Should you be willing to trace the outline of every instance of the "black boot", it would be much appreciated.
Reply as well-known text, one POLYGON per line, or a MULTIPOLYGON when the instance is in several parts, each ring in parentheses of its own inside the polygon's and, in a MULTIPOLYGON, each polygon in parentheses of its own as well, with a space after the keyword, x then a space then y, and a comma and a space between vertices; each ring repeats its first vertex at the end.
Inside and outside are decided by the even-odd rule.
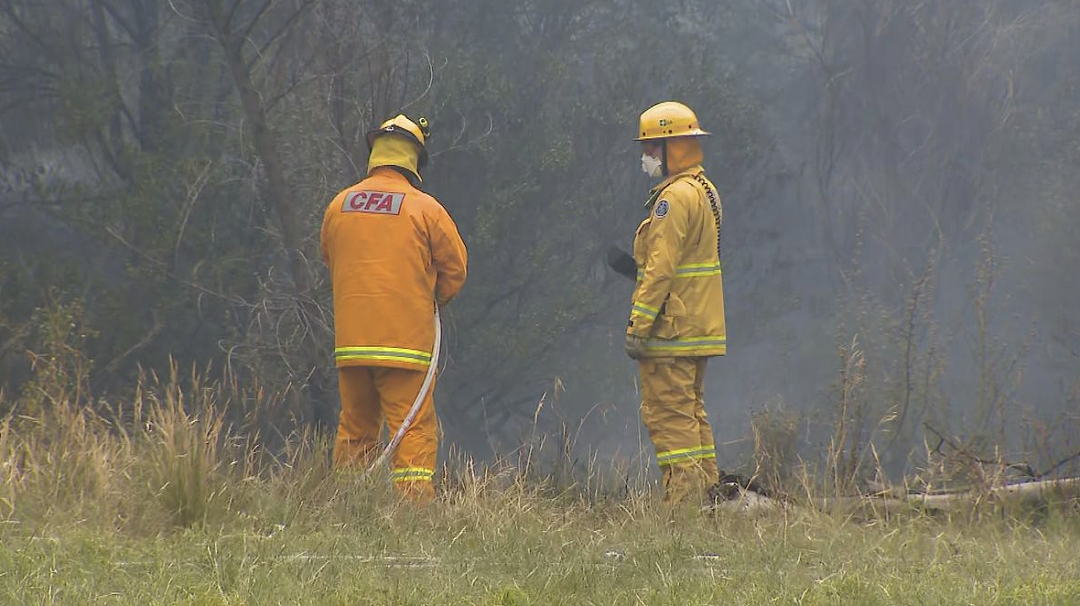
POLYGON ((721 470, 718 483, 709 488, 708 493, 709 498, 714 504, 722 501, 738 499, 743 491, 753 492, 764 497, 772 497, 770 491, 762 486, 751 478, 736 474, 730 474, 721 470))

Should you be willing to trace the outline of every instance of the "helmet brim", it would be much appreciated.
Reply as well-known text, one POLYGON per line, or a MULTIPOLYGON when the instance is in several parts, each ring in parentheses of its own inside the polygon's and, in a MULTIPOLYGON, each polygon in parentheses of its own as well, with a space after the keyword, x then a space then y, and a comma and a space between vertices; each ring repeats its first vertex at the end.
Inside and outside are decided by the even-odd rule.
POLYGON ((632 139, 635 141, 640 142, 682 137, 696 137, 709 136, 712 134, 699 128, 680 133, 672 134, 663 133, 652 135, 646 135, 632 139))

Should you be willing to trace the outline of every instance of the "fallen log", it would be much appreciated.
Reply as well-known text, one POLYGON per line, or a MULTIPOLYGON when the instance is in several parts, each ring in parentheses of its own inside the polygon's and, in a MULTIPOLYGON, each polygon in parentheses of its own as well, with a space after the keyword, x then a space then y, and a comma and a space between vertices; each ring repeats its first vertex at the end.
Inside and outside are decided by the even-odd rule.
POLYGON ((912 493, 896 489, 872 495, 825 498, 816 499, 814 506, 823 511, 855 513, 871 516, 892 514, 915 510, 942 511, 962 509, 989 502, 1000 505, 1013 506, 1034 502, 1063 501, 1080 501, 1080 478, 1062 478, 1005 484, 984 489, 926 493, 912 493))
MULTIPOLYGON (((899 488, 871 495, 818 498, 812 501, 812 506, 821 511, 862 515, 868 517, 877 517, 915 511, 946 511, 972 507, 981 503, 991 503, 1007 506, 1013 506, 1031 502, 1080 501, 1080 478, 1064 478, 1058 479, 1011 483, 980 490, 976 489, 959 491, 924 493, 908 493, 899 488)), ((738 495, 728 500, 704 507, 702 511, 755 512, 766 512, 788 508, 792 504, 785 500, 767 497, 739 487, 738 495)))
POLYGON ((1054 498, 1067 500, 1080 499, 1080 478, 1064 478, 1060 479, 1021 482, 989 487, 988 489, 938 493, 910 493, 906 495, 906 502, 916 506, 931 509, 947 509, 962 505, 970 505, 990 499, 1003 504, 1012 504, 1030 501, 1049 500, 1054 498))

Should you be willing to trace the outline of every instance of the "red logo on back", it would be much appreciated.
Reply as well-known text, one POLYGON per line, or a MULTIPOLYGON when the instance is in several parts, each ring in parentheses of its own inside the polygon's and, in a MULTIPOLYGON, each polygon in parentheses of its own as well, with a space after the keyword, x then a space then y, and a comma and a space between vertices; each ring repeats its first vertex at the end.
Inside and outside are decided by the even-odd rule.
POLYGON ((398 215, 400 211, 405 194, 397 192, 360 191, 347 194, 341 211, 346 212, 361 212, 368 213, 398 215))

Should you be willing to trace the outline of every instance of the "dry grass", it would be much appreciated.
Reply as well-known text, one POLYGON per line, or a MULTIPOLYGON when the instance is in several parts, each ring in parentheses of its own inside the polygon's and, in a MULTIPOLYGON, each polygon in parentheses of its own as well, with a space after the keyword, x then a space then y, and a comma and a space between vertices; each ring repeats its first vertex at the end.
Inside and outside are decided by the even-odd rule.
MULTIPOLYGON (((1071 506, 1049 507, 1006 518, 992 508, 933 518, 912 509, 899 516, 841 515, 798 506, 763 514, 703 515, 695 510, 663 508, 644 468, 613 469, 593 459, 556 465, 541 440, 508 460, 484 466, 452 453, 440 476, 440 498, 422 509, 396 500, 386 478, 330 471, 327 442, 305 435, 288 436, 281 451, 263 453, 257 439, 239 439, 219 411, 229 395, 193 376, 181 382, 175 373, 165 381, 149 377, 121 414, 106 414, 53 402, 48 415, 9 417, 0 422, 0 601, 5 604, 912 604, 1080 604, 1080 562, 1076 557, 1080 524, 1071 506)), ((564 436, 553 441, 552 457, 569 456, 573 440, 564 436)))

